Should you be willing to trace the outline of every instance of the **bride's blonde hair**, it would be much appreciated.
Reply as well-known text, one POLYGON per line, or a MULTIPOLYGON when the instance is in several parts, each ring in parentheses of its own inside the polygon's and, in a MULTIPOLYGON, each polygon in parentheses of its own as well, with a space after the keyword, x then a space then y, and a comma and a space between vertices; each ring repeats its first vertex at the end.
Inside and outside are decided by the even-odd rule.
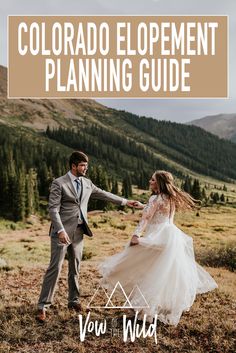
POLYGON ((182 210, 195 208, 198 201, 193 198, 187 193, 183 191, 176 186, 174 184, 174 180, 173 175, 169 172, 161 170, 158 170, 154 172, 154 174, 158 187, 158 193, 168 195, 172 205, 174 204, 177 211, 178 210, 182 210))

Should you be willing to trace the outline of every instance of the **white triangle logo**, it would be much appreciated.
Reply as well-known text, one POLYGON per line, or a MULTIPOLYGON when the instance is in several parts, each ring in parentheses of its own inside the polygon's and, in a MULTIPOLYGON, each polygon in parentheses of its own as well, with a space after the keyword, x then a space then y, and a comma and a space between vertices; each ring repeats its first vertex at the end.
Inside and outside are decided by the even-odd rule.
POLYGON ((124 290, 119 281, 118 281, 115 286, 107 302, 105 307, 108 308, 132 308, 132 306, 124 290), (113 304, 116 300, 117 302, 117 297, 120 297, 120 302, 124 302, 124 304, 120 306, 121 305, 115 305, 113 304))
POLYGON ((130 303, 131 303, 133 309, 138 308, 136 309, 145 308, 149 308, 149 306, 147 302, 138 285, 136 285, 132 290, 128 298, 130 303), (138 298, 138 305, 136 304, 137 300, 138 298))
POLYGON ((86 308, 102 308, 111 309, 113 308, 132 309, 150 308, 145 298, 137 284, 132 290, 128 297, 119 281, 118 281, 115 286, 110 295, 110 297, 107 292, 103 286, 99 285, 92 298, 86 308), (96 306, 96 302, 101 304, 96 306), (137 304, 138 301, 138 306, 137 304))
POLYGON ((87 306, 87 308, 99 308, 104 307, 102 306, 104 303, 104 306, 105 306, 107 302, 108 299, 109 301, 109 297, 105 289, 100 285, 99 286, 95 292, 92 298, 87 306), (96 306, 96 302, 97 302, 101 303, 101 304, 101 305, 97 305, 96 306))

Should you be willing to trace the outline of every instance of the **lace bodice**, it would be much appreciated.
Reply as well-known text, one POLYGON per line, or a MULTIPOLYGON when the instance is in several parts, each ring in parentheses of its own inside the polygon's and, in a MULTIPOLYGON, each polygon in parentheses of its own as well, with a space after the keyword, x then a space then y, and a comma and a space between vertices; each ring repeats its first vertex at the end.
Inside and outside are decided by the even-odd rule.
POLYGON ((172 206, 168 196, 163 194, 158 194, 160 195, 152 195, 143 210, 142 217, 140 221, 133 234, 134 234, 140 237, 143 232, 146 228, 148 226, 157 226, 162 223, 167 222, 173 222, 174 212, 175 214, 175 209, 173 203, 172 206))

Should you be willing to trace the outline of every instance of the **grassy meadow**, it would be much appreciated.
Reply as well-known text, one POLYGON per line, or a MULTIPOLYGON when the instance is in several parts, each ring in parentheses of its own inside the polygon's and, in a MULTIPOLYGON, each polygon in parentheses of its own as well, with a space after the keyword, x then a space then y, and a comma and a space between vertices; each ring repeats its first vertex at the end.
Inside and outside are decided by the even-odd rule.
MULTIPOLYGON (((50 246, 48 234, 49 222, 33 217, 25 224, 16 224, 5 221, 0 221, 0 258, 7 260, 7 265, 0 270, 0 286, 1 290, 0 315, 1 319, 0 334, 0 352, 48 353, 67 352, 135 352, 139 353, 146 352, 192 352, 217 353, 235 352, 236 338, 236 276, 229 264, 235 263, 236 225, 236 208, 225 206, 204 207, 198 211, 176 214, 176 223, 182 230, 193 237, 194 241, 196 256, 200 263, 204 265, 219 285, 218 289, 210 293, 198 296, 190 311, 184 313, 178 326, 173 327, 158 323, 156 344, 153 337, 147 338, 138 338, 133 342, 123 342, 122 331, 122 316, 125 310, 117 309, 97 309, 91 310, 91 319, 96 320, 117 318, 117 330, 115 335, 109 332, 99 337, 92 333, 87 336, 84 342, 80 342, 78 313, 71 313, 67 308, 67 261, 65 261, 55 298, 55 303, 48 313, 48 318, 46 323, 42 325, 35 320, 37 300, 41 286, 42 278, 48 264, 50 246), (215 262, 213 267, 211 262, 215 254, 221 249, 227 249, 223 264, 215 262)), ((105 258, 123 249, 140 217, 141 211, 127 211, 91 212, 89 216, 90 224, 95 235, 93 239, 85 237, 84 258, 81 267, 81 301, 83 308, 83 318, 87 315, 86 307, 99 284, 99 274, 96 266, 105 258)), ((125 312, 128 316, 132 314, 126 308, 125 312)))

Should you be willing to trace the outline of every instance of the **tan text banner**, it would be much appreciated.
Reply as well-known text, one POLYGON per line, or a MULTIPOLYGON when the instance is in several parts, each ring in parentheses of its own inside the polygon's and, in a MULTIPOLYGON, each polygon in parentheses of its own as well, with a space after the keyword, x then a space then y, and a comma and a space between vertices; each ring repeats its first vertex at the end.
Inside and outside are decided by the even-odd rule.
POLYGON ((228 62, 227 51, 227 16, 9 16, 8 21, 8 94, 9 98, 100 98, 104 97, 129 98, 201 98, 219 98, 228 96, 227 67, 228 62))

